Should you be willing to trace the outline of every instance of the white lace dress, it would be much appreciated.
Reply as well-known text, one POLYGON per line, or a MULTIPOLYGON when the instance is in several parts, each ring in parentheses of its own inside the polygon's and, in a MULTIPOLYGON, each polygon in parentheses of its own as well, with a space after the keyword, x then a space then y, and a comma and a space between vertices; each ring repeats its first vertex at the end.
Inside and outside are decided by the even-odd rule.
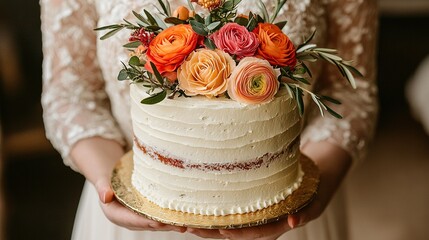
MULTIPOLYGON (((123 18, 132 19, 131 10, 139 11, 143 9, 155 10, 155 0, 41 0, 44 61, 43 65, 44 79, 42 100, 47 136, 61 153, 66 164, 74 168, 69 156, 71 149, 76 142, 84 138, 99 136, 117 141, 127 147, 131 145, 132 130, 129 109, 128 83, 116 81, 117 74, 121 67, 120 60, 125 61, 128 56, 122 46, 127 37, 125 32, 105 41, 98 40, 97 33, 92 30, 96 27, 121 22, 123 18)), ((357 79, 357 90, 353 90, 340 76, 334 67, 313 67, 315 87, 318 91, 341 100, 343 104, 335 109, 345 117, 341 120, 328 116, 324 118, 319 116, 317 110, 307 107, 307 125, 302 136, 302 142, 327 140, 342 147, 352 155, 355 162, 361 160, 373 132, 377 109, 375 74, 377 12, 374 0, 289 0, 280 13, 278 20, 288 19, 288 23, 284 30, 297 45, 316 28, 317 32, 315 42, 321 46, 336 48, 345 59, 353 59, 358 69, 366 76, 362 79, 357 79)), ((97 194, 91 185, 86 184, 83 193, 75 223, 73 239, 86 240, 91 239, 120 240, 147 239, 200 239, 192 235, 176 233, 132 232, 114 225, 105 218, 99 206, 97 194)), ((337 194, 323 215, 317 220, 302 228, 289 232, 279 239, 294 239, 343 240, 347 238, 347 223, 344 218, 346 209, 342 205, 341 194, 337 194)), ((239 12, 258 12, 257 1, 243 0, 239 12)), ((173 9, 179 5, 185 5, 187 0, 170 0, 173 9)), ((269 7, 274 6, 274 0, 262 0, 269 7)))

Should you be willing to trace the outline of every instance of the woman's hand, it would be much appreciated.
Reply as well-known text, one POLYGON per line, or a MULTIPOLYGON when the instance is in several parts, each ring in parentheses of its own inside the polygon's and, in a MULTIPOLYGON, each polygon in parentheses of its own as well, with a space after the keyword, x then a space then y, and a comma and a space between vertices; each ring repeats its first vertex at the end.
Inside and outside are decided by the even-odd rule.
POLYGON ((321 215, 340 184, 351 164, 351 158, 344 150, 339 147, 328 142, 309 142, 301 148, 302 153, 314 161, 318 167, 321 175, 319 188, 314 200, 308 206, 297 213, 277 222, 272 223, 255 227, 246 228, 231 230, 211 230, 189 229, 187 231, 202 237, 221 238, 227 238, 233 240, 275 240, 286 232, 297 227, 302 226, 321 215))
POLYGON ((112 171, 115 165, 124 154, 122 147, 117 142, 97 137, 79 141, 72 150, 71 155, 75 164, 79 170, 95 187, 98 193, 102 210, 108 219, 115 224, 131 230, 171 231, 184 232, 186 228, 168 225, 153 221, 138 215, 126 208, 116 200, 110 185, 110 179, 112 171))

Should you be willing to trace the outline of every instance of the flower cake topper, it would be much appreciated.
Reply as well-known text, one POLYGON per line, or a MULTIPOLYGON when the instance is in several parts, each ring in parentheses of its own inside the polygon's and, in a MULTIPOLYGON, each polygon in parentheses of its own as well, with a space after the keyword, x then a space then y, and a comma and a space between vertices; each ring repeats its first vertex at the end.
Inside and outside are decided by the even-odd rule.
POLYGON ((134 11, 136 24, 124 19, 124 23, 109 25, 94 30, 110 30, 100 38, 105 39, 124 29, 132 30, 128 43, 123 46, 130 50, 130 58, 127 64, 123 63, 123 69, 119 72, 118 80, 128 80, 146 87, 150 96, 142 100, 142 104, 155 104, 168 98, 202 95, 211 98, 223 96, 244 104, 260 104, 270 102, 276 95, 280 88, 286 88, 291 97, 296 100, 301 116, 304 111, 303 96, 308 93, 319 108, 323 116, 325 111, 338 118, 342 117, 329 107, 327 103, 340 104, 340 102, 327 96, 319 95, 308 90, 302 85, 311 84, 308 80, 312 75, 306 63, 323 60, 336 66, 340 72, 350 83, 356 89, 354 75, 363 76, 350 63, 338 56, 335 49, 320 48, 310 43, 314 36, 315 32, 297 47, 282 30, 287 22, 274 22, 280 10, 287 0, 277 0, 275 8, 271 12, 261 3, 261 15, 251 12, 247 15, 239 14, 236 9, 241 0, 188 0, 188 6, 180 6, 172 12, 168 0, 159 0, 159 13, 151 13, 145 10, 141 14, 134 11), (209 14, 204 15, 196 12, 194 4, 207 9, 209 14))

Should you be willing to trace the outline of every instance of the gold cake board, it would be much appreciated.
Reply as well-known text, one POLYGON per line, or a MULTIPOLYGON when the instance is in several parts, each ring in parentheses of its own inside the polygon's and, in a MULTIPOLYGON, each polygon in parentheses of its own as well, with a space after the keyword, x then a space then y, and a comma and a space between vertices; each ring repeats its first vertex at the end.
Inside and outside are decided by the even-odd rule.
POLYGON ((313 199, 316 194, 319 182, 319 172, 317 167, 314 162, 304 155, 301 155, 300 162, 304 175, 300 187, 296 190, 284 200, 279 203, 258 211, 252 213, 240 214, 235 214, 223 216, 208 216, 183 212, 162 208, 151 202, 140 194, 131 184, 131 177, 133 170, 133 153, 131 151, 123 156, 113 171, 111 182, 113 190, 118 201, 133 211, 149 219, 163 223, 178 226, 209 229, 233 229, 256 226, 276 221, 289 214, 295 213, 307 205, 313 199))

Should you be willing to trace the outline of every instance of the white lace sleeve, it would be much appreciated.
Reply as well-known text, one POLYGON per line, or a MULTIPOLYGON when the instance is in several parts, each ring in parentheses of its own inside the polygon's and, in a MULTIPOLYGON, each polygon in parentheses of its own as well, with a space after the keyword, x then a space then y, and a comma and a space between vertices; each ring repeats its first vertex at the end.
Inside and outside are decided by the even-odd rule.
POLYGON ((122 136, 116 125, 117 125, 110 112, 108 99, 104 89, 104 84, 96 56, 96 35, 93 30, 97 22, 97 12, 92 2, 87 0, 40 0, 41 10, 44 61, 43 66, 43 84, 42 103, 44 111, 44 119, 47 136, 55 147, 62 155, 65 163, 75 169, 69 155, 71 149, 76 142, 82 139, 94 136, 101 136, 109 139, 113 139, 123 144, 122 136))
POLYGON ((378 20, 376 0, 326 0, 326 7, 328 18, 328 43, 329 47, 338 49, 341 56, 347 60, 354 60, 354 64, 365 77, 357 79, 357 89, 355 90, 350 87, 346 80, 342 78, 335 67, 330 66, 325 69, 319 82, 318 90, 321 93, 341 100, 342 104, 333 108, 345 118, 340 120, 330 116, 320 117, 316 110, 309 113, 308 125, 303 134, 303 142, 310 141, 320 141, 325 140, 338 145, 350 153, 355 162, 365 156, 367 146, 374 132, 378 109, 375 65, 376 59, 376 40, 378 20))

